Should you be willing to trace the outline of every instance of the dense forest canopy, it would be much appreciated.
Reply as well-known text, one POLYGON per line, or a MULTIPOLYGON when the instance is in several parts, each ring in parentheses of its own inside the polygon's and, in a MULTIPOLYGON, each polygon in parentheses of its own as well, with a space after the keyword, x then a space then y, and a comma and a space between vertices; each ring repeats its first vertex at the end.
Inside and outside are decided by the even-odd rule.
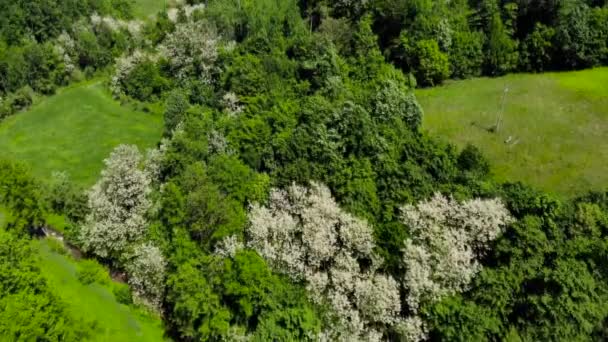
POLYGON ((424 113, 412 90, 417 86, 434 86, 447 79, 525 71, 584 68, 608 63, 608 5, 604 1, 392 0, 355 1, 235 0, 188 1, 144 21, 133 18, 130 2, 122 0, 54 0, 0 1, 0 119, 30 106, 37 96, 53 94, 57 88, 89 78, 103 79, 108 91, 126 106, 139 106, 164 117, 164 138, 150 152, 120 144, 107 158, 95 186, 85 190, 61 174, 51 181, 33 179, 26 167, 14 161, 0 161, 0 205, 9 215, 0 235, 0 290, 0 334, 14 339, 77 340, 93 338, 96 329, 75 320, 37 271, 30 239, 47 226, 50 213, 66 220, 65 239, 89 257, 125 275, 135 303, 162 317, 168 338, 186 341, 257 341, 588 340, 608 337, 608 244, 608 193, 603 188, 580 198, 561 200, 520 183, 499 183, 492 178, 491 166, 475 146, 459 149, 428 134, 420 127, 424 113), (33 320, 14 319, 19 310, 32 310, 33 320))

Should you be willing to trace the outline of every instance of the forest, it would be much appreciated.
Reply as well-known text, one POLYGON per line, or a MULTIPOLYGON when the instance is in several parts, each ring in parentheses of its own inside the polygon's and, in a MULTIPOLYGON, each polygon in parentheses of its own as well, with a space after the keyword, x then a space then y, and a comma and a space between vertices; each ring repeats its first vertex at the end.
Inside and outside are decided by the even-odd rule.
MULTIPOLYGON (((425 109, 417 100, 416 91, 462 80, 522 73, 564 72, 608 66, 608 0, 201 0, 167 1, 160 11, 142 16, 145 0, 0 0, 0 340, 17 341, 593 341, 608 339, 608 184, 565 196, 525 182, 499 179, 480 145, 458 146, 423 127, 425 109), (142 328, 138 335, 120 335, 118 323, 81 311, 96 290, 142 328), (58 263, 67 264, 63 281, 53 274, 58 263)), ((599 101, 607 101, 608 88, 601 89, 599 101)), ((483 134, 497 134, 498 122, 483 134)), ((90 312, 111 309, 101 305, 90 312)))

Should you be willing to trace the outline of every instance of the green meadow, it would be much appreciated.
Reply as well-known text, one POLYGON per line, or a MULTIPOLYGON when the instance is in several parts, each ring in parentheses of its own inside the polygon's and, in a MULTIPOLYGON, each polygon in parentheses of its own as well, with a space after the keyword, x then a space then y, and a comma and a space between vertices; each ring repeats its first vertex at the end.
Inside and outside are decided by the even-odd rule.
POLYGON ((160 11, 164 9, 175 1, 169 0, 136 0, 133 7, 134 13, 136 17, 143 18, 147 18, 156 14, 160 11))
POLYGON ((15 114, 0 123, 0 158, 8 158, 28 164, 35 175, 44 180, 51 176, 54 171, 66 171, 74 181, 84 186, 90 186, 95 182, 103 165, 103 161, 118 144, 135 144, 141 149, 151 148, 160 140, 162 129, 162 117, 158 115, 135 111, 114 101, 101 84, 101 82, 81 84, 61 90, 58 94, 44 99, 26 112, 15 114))
POLYGON ((529 74, 516 74, 498 78, 483 78, 450 82, 443 86, 417 91, 417 96, 425 111, 423 127, 437 137, 441 137, 462 147, 469 143, 478 146, 492 162, 494 176, 501 181, 524 181, 546 191, 563 196, 573 196, 590 190, 608 189, 608 67, 582 71, 561 73, 529 74))

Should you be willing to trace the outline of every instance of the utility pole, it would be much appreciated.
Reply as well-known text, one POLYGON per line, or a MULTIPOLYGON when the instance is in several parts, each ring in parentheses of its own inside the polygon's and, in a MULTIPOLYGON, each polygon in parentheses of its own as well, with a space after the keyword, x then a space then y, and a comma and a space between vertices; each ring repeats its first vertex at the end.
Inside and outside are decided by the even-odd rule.
POLYGON ((508 86, 506 86, 503 92, 501 103, 501 107, 499 112, 497 116, 495 127, 495 132, 497 133, 499 132, 501 123, 502 123, 504 112, 506 100, 509 90, 508 86))

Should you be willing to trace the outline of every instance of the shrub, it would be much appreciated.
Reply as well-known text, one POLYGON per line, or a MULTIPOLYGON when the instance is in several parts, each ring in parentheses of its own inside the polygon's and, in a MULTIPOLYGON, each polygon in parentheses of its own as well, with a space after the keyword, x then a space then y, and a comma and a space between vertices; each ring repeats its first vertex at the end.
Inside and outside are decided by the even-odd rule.
POLYGON ((468 144, 462 151, 457 160, 459 168, 464 171, 474 173, 479 176, 484 176, 488 174, 490 170, 490 164, 478 148, 473 145, 468 144))
POLYGON ((15 112, 22 110, 32 105, 34 97, 34 91, 28 86, 21 88, 14 93, 10 99, 11 103, 12 111, 15 112))
POLYGON ((87 259, 82 261, 78 264, 77 276, 79 281, 83 284, 87 285, 95 283, 103 285, 107 285, 111 283, 111 281, 108 272, 105 267, 100 264, 95 260, 91 259, 87 259))
POLYGON ((417 80, 421 85, 430 86, 441 84, 449 75, 449 64, 447 55, 440 51, 439 46, 436 40, 420 40, 415 44, 414 51, 416 61, 415 72, 417 80))
POLYGON ((133 303, 132 295, 131 292, 130 288, 127 284, 119 283, 114 283, 112 287, 112 291, 117 301, 122 304, 129 305, 133 303))
POLYGON ((162 253, 159 248, 151 244, 147 243, 135 247, 133 260, 126 266, 129 277, 129 284, 132 286, 138 300, 142 301, 142 303, 154 309, 159 309, 162 303, 162 298, 164 291, 165 270, 166 262, 162 253))

